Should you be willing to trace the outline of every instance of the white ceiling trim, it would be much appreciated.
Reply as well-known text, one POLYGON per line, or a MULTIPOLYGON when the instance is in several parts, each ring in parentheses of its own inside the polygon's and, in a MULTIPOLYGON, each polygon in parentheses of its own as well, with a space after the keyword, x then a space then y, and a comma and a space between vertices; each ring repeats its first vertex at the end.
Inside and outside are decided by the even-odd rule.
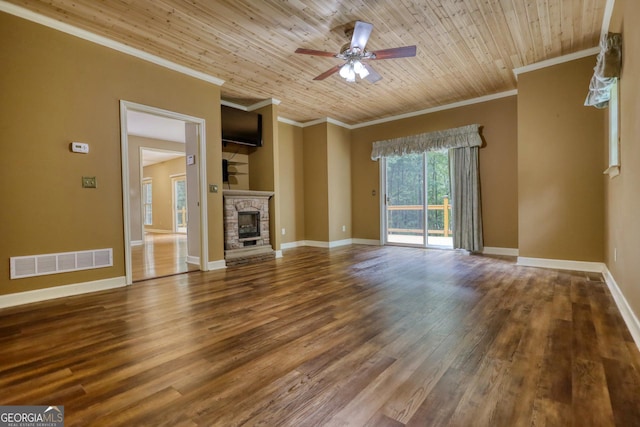
POLYGON ((342 127, 351 130, 374 125, 422 115, 461 107, 517 95, 517 89, 499 93, 471 99, 454 103, 413 112, 400 115, 392 116, 385 118, 353 125, 349 125, 329 117, 318 119, 311 121, 302 123, 282 117, 278 117, 278 121, 284 123, 303 128, 316 125, 322 123, 331 123, 342 127))
POLYGON ((517 95, 517 89, 514 90, 493 94, 458 102, 436 107, 434 107, 414 112, 367 122, 351 126, 351 129, 355 129, 388 122, 422 115, 456 108, 475 104, 517 95))
POLYGON ((87 31, 39 14, 18 6, 0 0, 0 11, 31 21, 68 34, 126 54, 155 64, 174 71, 220 86, 224 84, 224 80, 189 68, 164 59, 159 57, 87 31))
POLYGON ((564 63, 590 56, 598 54, 600 47, 595 47, 593 48, 577 52, 559 57, 535 63, 525 66, 514 69, 512 69, 517 81, 518 75, 548 67, 564 63))
POLYGON ((615 3, 615 0, 607 0, 605 7, 601 32, 601 38, 608 33, 611 19, 615 3))
POLYGON ((260 108, 270 105, 280 105, 281 101, 277 99, 273 98, 269 98, 262 101, 249 106, 247 109, 249 111, 253 111, 260 108))

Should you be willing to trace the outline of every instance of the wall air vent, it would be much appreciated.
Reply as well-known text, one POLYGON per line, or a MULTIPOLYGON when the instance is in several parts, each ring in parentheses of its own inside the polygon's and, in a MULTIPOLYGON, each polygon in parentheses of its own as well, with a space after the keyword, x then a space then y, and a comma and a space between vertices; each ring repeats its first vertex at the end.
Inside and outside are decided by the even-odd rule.
POLYGON ((113 257, 112 248, 105 249, 38 255, 10 257, 10 278, 13 279, 60 273, 107 267, 113 266, 113 257))

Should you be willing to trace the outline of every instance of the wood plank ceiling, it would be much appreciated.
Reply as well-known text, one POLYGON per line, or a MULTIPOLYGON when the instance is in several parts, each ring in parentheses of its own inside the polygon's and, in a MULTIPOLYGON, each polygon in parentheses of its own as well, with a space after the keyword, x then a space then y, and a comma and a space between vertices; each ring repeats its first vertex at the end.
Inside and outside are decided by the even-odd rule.
POLYGON ((606 0, 312 0, 47 0, 9 0, 14 4, 224 80, 222 98, 245 105, 269 98, 280 99, 279 116, 302 122, 328 116, 351 125, 515 89, 517 84, 512 69, 597 46, 601 28, 606 0), (375 26, 366 49, 374 50, 417 44, 417 57, 372 62, 384 79, 374 84, 364 81, 349 84, 336 74, 323 81, 313 81, 315 76, 340 63, 339 59, 294 54, 297 47, 337 52, 346 41, 344 25, 355 20, 368 21, 375 26))

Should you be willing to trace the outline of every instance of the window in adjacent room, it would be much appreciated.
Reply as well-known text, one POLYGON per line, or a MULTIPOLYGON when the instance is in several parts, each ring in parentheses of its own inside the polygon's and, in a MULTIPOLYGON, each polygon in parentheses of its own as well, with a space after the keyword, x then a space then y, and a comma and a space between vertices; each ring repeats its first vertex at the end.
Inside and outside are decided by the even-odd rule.
POLYGON ((611 90, 610 98, 608 106, 609 120, 609 167, 604 173, 608 174, 612 179, 620 173, 619 144, 619 95, 618 80, 620 79, 615 78, 610 90, 611 90))
POLYGON ((152 183, 151 179, 143 179, 142 189, 143 211, 143 220, 144 225, 153 225, 152 208, 152 183))

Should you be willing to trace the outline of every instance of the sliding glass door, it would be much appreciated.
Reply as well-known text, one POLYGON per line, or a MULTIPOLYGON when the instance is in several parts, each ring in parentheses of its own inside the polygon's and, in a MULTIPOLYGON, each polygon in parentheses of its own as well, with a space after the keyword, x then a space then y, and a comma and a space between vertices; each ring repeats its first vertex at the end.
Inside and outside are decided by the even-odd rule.
POLYGON ((452 247, 451 229, 452 231, 449 197, 449 164, 447 151, 383 158, 382 162, 383 190, 384 242, 390 244, 443 247, 452 247))

